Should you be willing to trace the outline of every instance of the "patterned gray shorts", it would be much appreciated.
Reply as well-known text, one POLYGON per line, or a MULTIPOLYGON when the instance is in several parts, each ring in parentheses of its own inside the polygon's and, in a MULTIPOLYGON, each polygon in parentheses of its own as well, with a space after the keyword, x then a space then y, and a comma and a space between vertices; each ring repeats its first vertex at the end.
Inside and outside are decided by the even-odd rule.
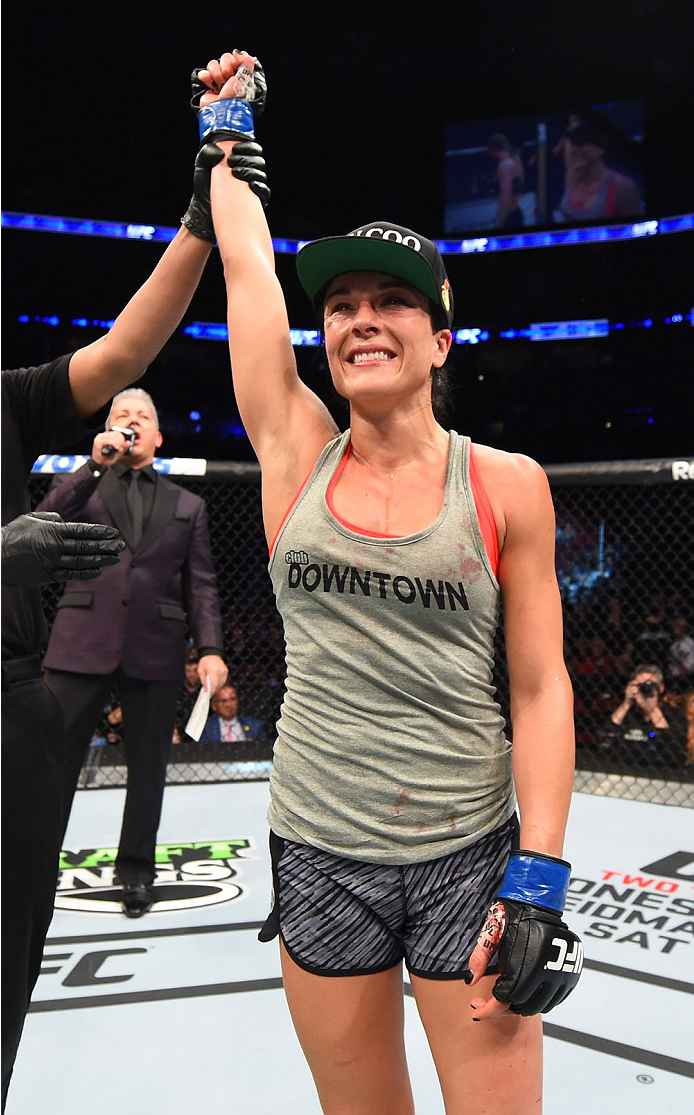
MULTIPOLYGON (((501 827, 460 851, 427 862, 396 866, 376 865, 344 858, 270 834, 275 904, 258 938, 262 941, 272 940, 279 932, 290 957, 302 968, 317 975, 336 976, 371 974, 391 968, 404 959, 409 972, 428 979, 462 979, 491 902, 498 891, 512 845, 517 843, 518 822, 514 816, 501 827)), ((492 973, 498 970, 494 960, 487 970, 492 973)))

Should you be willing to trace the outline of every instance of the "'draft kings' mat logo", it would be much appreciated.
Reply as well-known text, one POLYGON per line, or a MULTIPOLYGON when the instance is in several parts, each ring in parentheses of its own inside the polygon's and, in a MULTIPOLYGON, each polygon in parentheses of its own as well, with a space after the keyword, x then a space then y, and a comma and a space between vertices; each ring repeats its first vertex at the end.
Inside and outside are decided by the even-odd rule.
MULTIPOLYGON (((156 845, 155 904, 151 913, 182 910, 224 903, 240 897, 245 891, 238 879, 242 868, 243 852, 251 847, 251 840, 244 838, 193 843, 156 845)), ((57 909, 82 912, 121 913, 122 890, 115 870, 116 848, 65 849, 61 852, 55 905, 57 909)))

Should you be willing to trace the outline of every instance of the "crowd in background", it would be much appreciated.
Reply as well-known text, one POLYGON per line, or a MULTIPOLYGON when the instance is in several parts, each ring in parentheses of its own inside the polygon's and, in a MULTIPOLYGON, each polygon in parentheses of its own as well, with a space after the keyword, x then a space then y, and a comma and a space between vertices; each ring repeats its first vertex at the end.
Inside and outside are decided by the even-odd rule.
MULTIPOLYGON (((284 644, 281 627, 277 624, 261 628, 256 620, 247 625, 236 625, 231 628, 225 659, 229 668, 228 683, 211 699, 209 713, 199 741, 200 744, 218 743, 231 745, 234 758, 251 758, 269 755, 284 691, 284 644)), ((176 723, 172 741, 173 745, 197 743, 187 734, 186 727, 201 692, 197 649, 189 642, 185 665, 185 676, 178 699, 176 723)), ((92 744, 98 747, 105 745, 119 746, 122 742, 123 715, 118 694, 114 692, 93 735, 92 744)), ((176 753, 172 752, 171 761, 176 761, 176 753)))
MULTIPOLYGON (((574 688, 576 731, 579 760, 592 752, 603 759, 621 759, 625 765, 665 767, 673 771, 694 763, 694 636, 686 604, 680 597, 655 596, 639 609, 614 591, 564 605, 565 657, 574 688), (623 701, 626 687, 641 667, 654 668, 662 674, 662 691, 658 699, 668 721, 668 732, 655 732, 647 741, 618 739, 610 718, 623 701)), ((245 757, 254 753, 253 745, 262 742, 269 757, 284 689, 284 643, 280 623, 261 623, 258 618, 230 627, 225 657, 229 668, 229 684, 238 702, 240 718, 262 724, 262 733, 246 731, 245 757)), ((186 657, 186 676, 180 692, 173 745, 193 744, 185 729, 200 691, 197 651, 190 645, 186 657)), ((122 712, 115 694, 96 732, 94 742, 118 745, 121 741, 122 712)), ((220 715, 214 700, 200 744, 210 743, 213 720, 220 715)), ((242 753, 232 738, 228 740, 233 751, 242 753)), ((215 725, 215 741, 225 744, 215 725)))
MULTIPOLYGON (((633 747, 630 754, 636 764, 668 765, 674 769, 687 763, 694 763, 694 640, 687 604, 681 597, 658 594, 636 607, 616 591, 564 605, 565 657, 574 688, 577 742, 578 748, 597 749, 609 754, 617 749, 611 718, 624 699, 626 688, 640 669, 648 668, 660 690, 659 702, 670 727, 667 738, 660 738, 657 731, 649 734, 647 746, 633 747)), ((629 755, 623 747, 621 758, 628 759, 629 755)))

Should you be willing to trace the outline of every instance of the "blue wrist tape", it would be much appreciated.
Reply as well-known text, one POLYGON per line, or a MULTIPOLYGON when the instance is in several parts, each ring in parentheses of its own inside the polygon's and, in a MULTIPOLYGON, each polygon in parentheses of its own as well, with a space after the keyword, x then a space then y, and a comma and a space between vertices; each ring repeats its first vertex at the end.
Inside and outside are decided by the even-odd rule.
POLYGON ((200 137, 201 143, 205 143, 210 135, 221 132, 230 132, 242 137, 255 138, 253 127, 253 113, 252 108, 248 101, 234 98, 227 98, 213 102, 199 109, 198 118, 200 137))
POLYGON ((512 852, 499 892, 499 897, 550 909, 563 914, 570 878, 570 865, 565 861, 537 855, 529 852, 512 852))

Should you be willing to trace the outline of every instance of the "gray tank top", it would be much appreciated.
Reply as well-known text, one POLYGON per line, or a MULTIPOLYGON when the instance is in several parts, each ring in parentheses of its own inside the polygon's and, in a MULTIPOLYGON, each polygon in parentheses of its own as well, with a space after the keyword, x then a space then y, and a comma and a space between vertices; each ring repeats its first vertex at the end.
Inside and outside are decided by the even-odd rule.
POLYGON ((455 852, 507 821, 514 809, 511 757, 492 683, 493 643, 498 614, 499 587, 487 558, 469 479, 470 439, 451 432, 444 500, 438 517, 428 528, 403 538, 372 537, 353 530, 332 514, 326 498, 328 486, 349 447, 349 430, 326 446, 277 535, 269 567, 287 644, 287 686, 278 727, 271 784, 270 827, 280 836, 349 858, 385 864, 418 862, 455 852))
POLYGON ((584 221, 594 220, 614 216, 613 180, 613 176, 608 170, 598 195, 593 203, 589 206, 581 208, 573 204, 571 191, 567 189, 562 198, 560 204, 561 211, 569 218, 584 221))

